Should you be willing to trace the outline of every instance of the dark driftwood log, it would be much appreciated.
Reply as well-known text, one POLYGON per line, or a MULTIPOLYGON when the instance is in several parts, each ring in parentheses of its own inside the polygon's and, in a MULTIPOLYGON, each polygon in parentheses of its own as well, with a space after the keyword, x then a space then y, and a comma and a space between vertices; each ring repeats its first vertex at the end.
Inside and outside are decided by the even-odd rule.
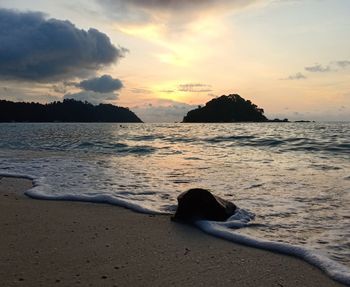
POLYGON ((237 207, 233 203, 214 195, 210 192, 208 190, 196 188, 197 189, 191 189, 179 195, 177 199, 178 203, 177 211, 172 218, 172 220, 177 221, 187 222, 191 223, 195 220, 204 219, 204 220, 223 221, 227 220, 231 216, 235 213, 237 207))

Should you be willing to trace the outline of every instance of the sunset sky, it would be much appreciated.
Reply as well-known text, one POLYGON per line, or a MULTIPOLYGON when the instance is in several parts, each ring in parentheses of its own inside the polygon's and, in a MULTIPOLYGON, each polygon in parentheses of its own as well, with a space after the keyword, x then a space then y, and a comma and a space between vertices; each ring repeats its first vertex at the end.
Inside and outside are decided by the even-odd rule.
POLYGON ((223 94, 237 93, 263 108, 267 117, 319 120, 350 120, 350 1, 346 0, 159 0, 62 0, 58 1, 36 0, 0 0, 0 98, 17 101, 29 101, 48 102, 70 98, 85 100, 95 103, 106 102, 128 107, 145 121, 180 121, 187 111, 223 94))

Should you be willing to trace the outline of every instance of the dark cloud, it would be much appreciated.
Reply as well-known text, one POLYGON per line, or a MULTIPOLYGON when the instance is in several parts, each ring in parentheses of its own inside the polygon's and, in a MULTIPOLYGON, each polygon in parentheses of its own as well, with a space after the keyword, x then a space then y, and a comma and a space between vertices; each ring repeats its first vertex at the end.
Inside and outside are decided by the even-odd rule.
POLYGON ((144 9, 161 10, 176 10, 180 11, 184 10, 197 9, 213 6, 225 5, 244 6, 253 2, 257 2, 258 1, 246 0, 153 0, 149 1, 141 0, 130 0, 126 1, 122 0, 102 0, 102 2, 112 5, 121 9, 126 9, 126 6, 133 7, 139 7, 144 9))
MULTIPOLYGON (((96 0, 96 2, 104 7, 107 14, 120 21, 136 23, 155 22, 159 23, 159 19, 165 22, 175 22, 179 25, 185 24, 199 17, 202 13, 209 10, 224 11, 226 12, 231 9, 235 9, 245 7, 255 3, 267 1, 265 0, 151 0, 147 1, 143 0, 96 0)), ((172 28, 177 28, 173 26, 172 28)))
POLYGON ((81 101, 86 101, 93 104, 98 104, 116 100, 118 99, 118 94, 110 93, 101 93, 90 91, 80 91, 82 92, 74 93, 69 93, 64 96, 64 99, 73 99, 81 101))
POLYGON ((78 87, 83 89, 83 90, 96 92, 101 93, 110 93, 121 89, 123 86, 122 82, 118 79, 114 79, 109 75, 104 75, 100 77, 97 77, 86 80, 81 81, 77 86, 78 87))
POLYGON ((63 82, 59 82, 52 85, 52 87, 51 87, 54 92, 63 94, 67 93, 67 90, 71 87, 76 87, 77 83, 72 81, 61 81, 63 82))
POLYGON ((63 94, 67 92, 67 89, 65 85, 60 83, 61 84, 53 85, 52 88, 54 92, 63 94))
POLYGON ((108 6, 110 8, 112 7, 123 11, 127 10, 131 8, 138 8, 146 10, 170 10, 175 11, 192 10, 196 10, 205 8, 218 6, 233 7, 243 7, 255 3, 263 1, 259 0, 147 0, 149 1, 141 0, 127 0, 129 1, 121 0, 99 0, 98 3, 108 6))
POLYGON ((178 86, 178 91, 185 92, 196 92, 200 93, 205 92, 207 93, 212 92, 211 85, 204 84, 198 83, 188 83, 186 84, 182 84, 178 86))
POLYGON ((349 65, 350 67, 350 61, 346 60, 341 60, 343 61, 338 61, 334 62, 336 66, 337 65, 339 67, 344 69, 348 67, 349 65))
POLYGON ((121 89, 123 86, 122 82, 118 79, 114 79, 109 75, 104 75, 102 76, 84 80, 79 83, 75 83, 67 82, 66 86, 71 86, 73 85, 82 89, 82 91, 75 93, 69 93, 64 96, 65 99, 72 99, 89 102, 93 104, 97 104, 117 100, 119 95, 115 92, 121 89))
POLYGON ((287 78, 283 78, 282 80, 303 80, 307 78, 305 75, 299 72, 293 75, 288 76, 287 78))
POLYGON ((36 12, 19 12, 11 10, 0 9, 0 77, 4 79, 21 79, 33 81, 49 81, 60 80, 71 77, 78 77, 92 74, 98 69, 105 65, 113 63, 124 55, 126 49, 114 47, 107 35, 92 28, 87 31, 79 29, 69 21, 63 21, 55 19, 46 19, 42 13, 36 12))
POLYGON ((331 71, 331 68, 328 66, 324 66, 319 64, 315 64, 317 65, 305 67, 305 70, 309 72, 319 72, 324 73, 322 72, 327 72, 331 71))

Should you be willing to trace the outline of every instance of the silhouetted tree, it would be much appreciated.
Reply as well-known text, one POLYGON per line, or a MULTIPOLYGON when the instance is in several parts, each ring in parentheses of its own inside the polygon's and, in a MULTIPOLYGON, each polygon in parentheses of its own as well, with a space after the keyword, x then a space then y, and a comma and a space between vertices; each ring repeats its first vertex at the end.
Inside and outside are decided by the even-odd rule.
POLYGON ((264 110, 258 107, 250 101, 244 99, 237 94, 231 94, 227 96, 224 95, 207 102, 205 106, 189 111, 185 117, 184 116, 183 122, 265 122, 269 120, 264 116, 264 110))
POLYGON ((78 101, 71 99, 66 99, 61 102, 55 102, 47 104, 17 102, 13 102, 4 100, 0 100, 0 122, 143 122, 134 113, 127 108, 115 106, 110 104, 102 104, 95 106, 90 103, 78 101))

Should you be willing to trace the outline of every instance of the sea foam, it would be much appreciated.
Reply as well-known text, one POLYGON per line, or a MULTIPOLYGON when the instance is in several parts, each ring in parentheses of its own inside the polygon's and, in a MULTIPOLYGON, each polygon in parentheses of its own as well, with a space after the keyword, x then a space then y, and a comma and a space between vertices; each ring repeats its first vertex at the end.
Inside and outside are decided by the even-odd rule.
POLYGON ((217 195, 243 208, 232 219, 222 223, 203 222, 201 228, 220 236, 245 244, 298 256, 316 265, 341 282, 347 283, 350 265, 350 192, 349 169, 350 123, 281 124, 277 123, 207 124, 135 124, 131 125, 107 124, 66 124, 62 123, 38 124, 24 123, 20 124, 0 124, 0 173, 13 176, 24 175, 34 181, 34 187, 25 193, 29 196, 38 199, 85 201, 114 204, 140 212, 156 214, 170 214, 176 210, 176 197, 183 191, 197 187, 211 190, 217 195), (245 210, 253 211, 256 216, 253 222, 254 215, 245 210))
MULTIPOLYGON (((307 248, 284 243, 269 241, 234 232, 241 228, 246 228, 257 225, 250 222, 255 218, 255 214, 242 208, 238 208, 234 215, 224 222, 201 220, 194 222, 196 226, 203 231, 213 236, 225 239, 229 241, 257 248, 297 257, 319 268, 332 278, 337 281, 346 285, 350 285, 350 269, 325 256, 307 248)), ((70 194, 64 195, 51 195, 46 191, 50 189, 50 186, 44 183, 42 179, 28 175, 9 173, 0 173, 0 176, 29 179, 33 181, 33 187, 23 193, 33 199, 50 200, 75 201, 97 203, 104 203, 124 207, 137 212, 148 214, 170 214, 163 212, 155 211, 129 201, 106 195, 74 195, 70 194)))
POLYGON ((300 246, 296 246, 284 243, 268 241, 236 233, 232 228, 248 227, 248 223, 244 220, 240 224, 238 219, 234 223, 226 222, 202 221, 196 221, 196 226, 207 233, 233 242, 257 248, 276 252, 297 257, 321 269, 332 278, 337 281, 350 286, 350 272, 349 268, 334 261, 316 252, 300 246))
POLYGON ((0 173, 0 177, 22 178, 31 180, 33 184, 33 187, 25 191, 24 194, 31 198, 41 200, 69 201, 87 202, 96 203, 102 203, 114 205, 125 208, 141 213, 159 215, 168 213, 153 210, 149 208, 145 207, 140 204, 133 203, 129 200, 122 199, 106 194, 98 194, 94 195, 90 194, 64 194, 60 195, 54 194, 49 192, 52 187, 44 182, 43 178, 37 178, 31 175, 20 174, 10 173, 0 173))

